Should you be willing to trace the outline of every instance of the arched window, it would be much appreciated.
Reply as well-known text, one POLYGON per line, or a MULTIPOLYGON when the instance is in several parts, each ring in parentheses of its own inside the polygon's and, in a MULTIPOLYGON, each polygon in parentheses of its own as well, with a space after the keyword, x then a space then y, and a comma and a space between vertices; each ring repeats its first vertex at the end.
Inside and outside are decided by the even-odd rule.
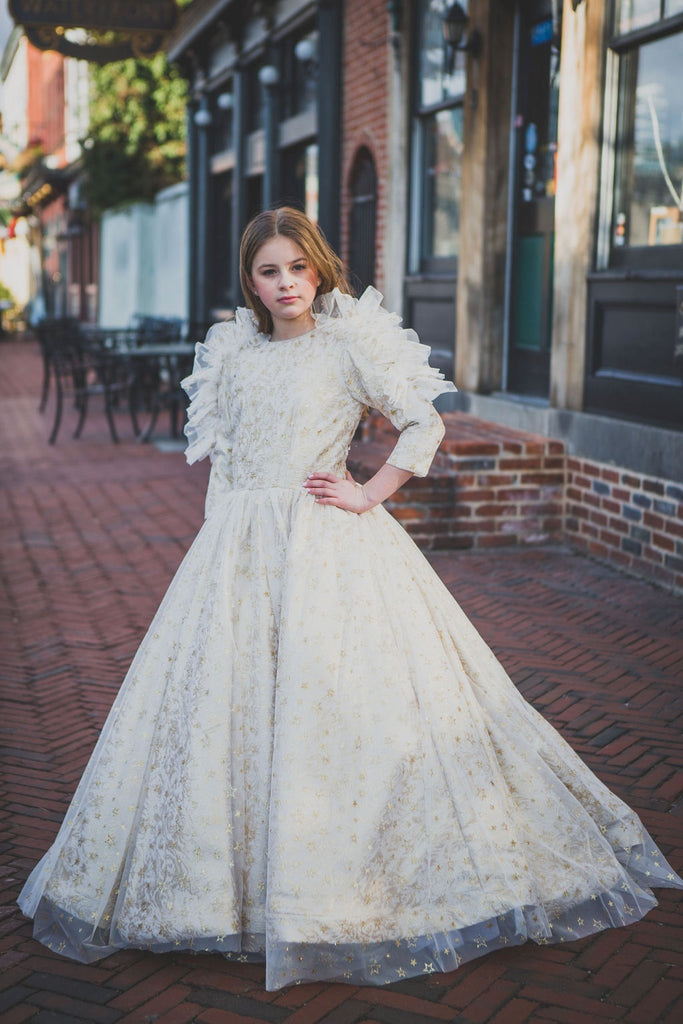
POLYGON ((349 262, 351 274, 351 282, 359 294, 368 286, 375 283, 377 197, 377 175, 373 158, 367 147, 361 147, 357 152, 353 165, 350 182, 349 262))

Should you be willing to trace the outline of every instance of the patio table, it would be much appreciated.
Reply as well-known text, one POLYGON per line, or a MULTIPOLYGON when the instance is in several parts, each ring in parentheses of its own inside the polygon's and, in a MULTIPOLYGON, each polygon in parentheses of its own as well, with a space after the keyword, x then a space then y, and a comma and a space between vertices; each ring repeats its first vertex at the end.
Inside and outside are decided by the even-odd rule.
POLYGON ((111 349, 110 355, 128 373, 128 403, 134 432, 140 443, 151 440, 160 412, 165 408, 169 410, 171 434, 176 439, 179 435, 179 414, 186 404, 184 393, 180 387, 180 380, 191 372, 195 348, 192 342, 170 342, 162 344, 149 343, 139 347, 120 345, 111 349))

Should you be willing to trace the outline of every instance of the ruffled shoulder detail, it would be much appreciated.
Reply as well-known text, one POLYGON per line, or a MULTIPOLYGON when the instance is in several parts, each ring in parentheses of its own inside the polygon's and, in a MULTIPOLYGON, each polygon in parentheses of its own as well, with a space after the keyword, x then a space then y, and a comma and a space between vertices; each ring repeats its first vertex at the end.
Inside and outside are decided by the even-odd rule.
POLYGON ((210 328, 204 342, 198 343, 195 348, 195 359, 192 373, 180 382, 190 400, 184 432, 188 440, 185 456, 189 465, 201 460, 214 451, 219 433, 224 427, 219 400, 222 372, 228 352, 241 342, 253 339, 258 333, 257 323, 251 311, 241 307, 236 310, 235 320, 215 324, 210 328))
POLYGON ((368 287, 359 299, 341 292, 337 289, 316 299, 312 310, 318 324, 344 336, 345 355, 355 371, 348 382, 355 396, 365 403, 384 410, 405 408, 409 395, 432 402, 438 395, 457 390, 452 382, 446 380, 442 372, 429 364, 430 348, 420 342, 414 330, 400 327, 402 318, 381 306, 383 295, 373 287, 368 287))

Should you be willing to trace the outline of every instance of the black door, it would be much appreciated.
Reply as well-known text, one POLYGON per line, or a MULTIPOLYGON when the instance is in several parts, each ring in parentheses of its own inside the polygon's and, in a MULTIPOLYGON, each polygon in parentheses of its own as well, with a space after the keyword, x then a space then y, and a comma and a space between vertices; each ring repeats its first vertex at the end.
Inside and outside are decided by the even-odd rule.
POLYGON ((555 174, 557 144, 557 120, 559 81, 559 12, 549 0, 536 0, 521 4, 520 22, 515 153, 514 224, 507 390, 520 394, 548 398, 549 383, 552 307, 555 174))

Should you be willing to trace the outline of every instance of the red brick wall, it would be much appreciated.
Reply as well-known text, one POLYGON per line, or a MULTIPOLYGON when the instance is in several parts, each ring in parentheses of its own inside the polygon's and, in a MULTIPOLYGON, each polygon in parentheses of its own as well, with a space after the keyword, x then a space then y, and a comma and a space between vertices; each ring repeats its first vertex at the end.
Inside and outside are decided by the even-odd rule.
POLYGON ((27 48, 28 74, 29 83, 27 111, 30 141, 37 138, 42 141, 45 153, 57 155, 60 165, 64 163, 65 128, 64 121, 64 59, 61 54, 51 51, 43 52, 29 44, 27 48))
POLYGON ((345 4, 344 27, 344 53, 342 115, 343 123, 342 150, 341 256, 347 262, 349 253, 349 234, 348 230, 350 182, 354 159, 360 147, 365 146, 371 153, 375 162, 378 180, 376 273, 375 284, 380 290, 384 287, 383 274, 383 245, 387 209, 389 90, 392 54, 389 17, 385 0, 348 0, 345 4))
MULTIPOLYGON (((466 549, 542 543, 562 536, 565 489, 565 456, 563 443, 537 435, 511 430, 458 412, 443 414, 446 434, 427 479, 413 478, 385 504, 421 547, 428 549, 449 548, 466 549)), ((362 481, 374 473, 385 459, 395 440, 395 433, 386 420, 374 415, 363 423, 365 442, 353 447, 349 465, 362 481)))
POLYGON ((623 470, 614 466, 573 457, 567 459, 568 474, 565 531, 568 539, 597 557, 604 558, 636 573, 650 577, 672 588, 683 590, 683 485, 623 470))
MULTIPOLYGON (((426 549, 451 548, 464 549, 541 543, 562 539, 601 559, 683 593, 683 485, 566 454, 563 442, 511 429, 460 412, 443 414, 446 433, 427 479, 412 478, 386 505, 419 545, 426 549)), ((362 440, 353 445, 349 460, 350 469, 362 482, 375 473, 395 443, 395 430, 375 413, 362 423, 362 440)))

